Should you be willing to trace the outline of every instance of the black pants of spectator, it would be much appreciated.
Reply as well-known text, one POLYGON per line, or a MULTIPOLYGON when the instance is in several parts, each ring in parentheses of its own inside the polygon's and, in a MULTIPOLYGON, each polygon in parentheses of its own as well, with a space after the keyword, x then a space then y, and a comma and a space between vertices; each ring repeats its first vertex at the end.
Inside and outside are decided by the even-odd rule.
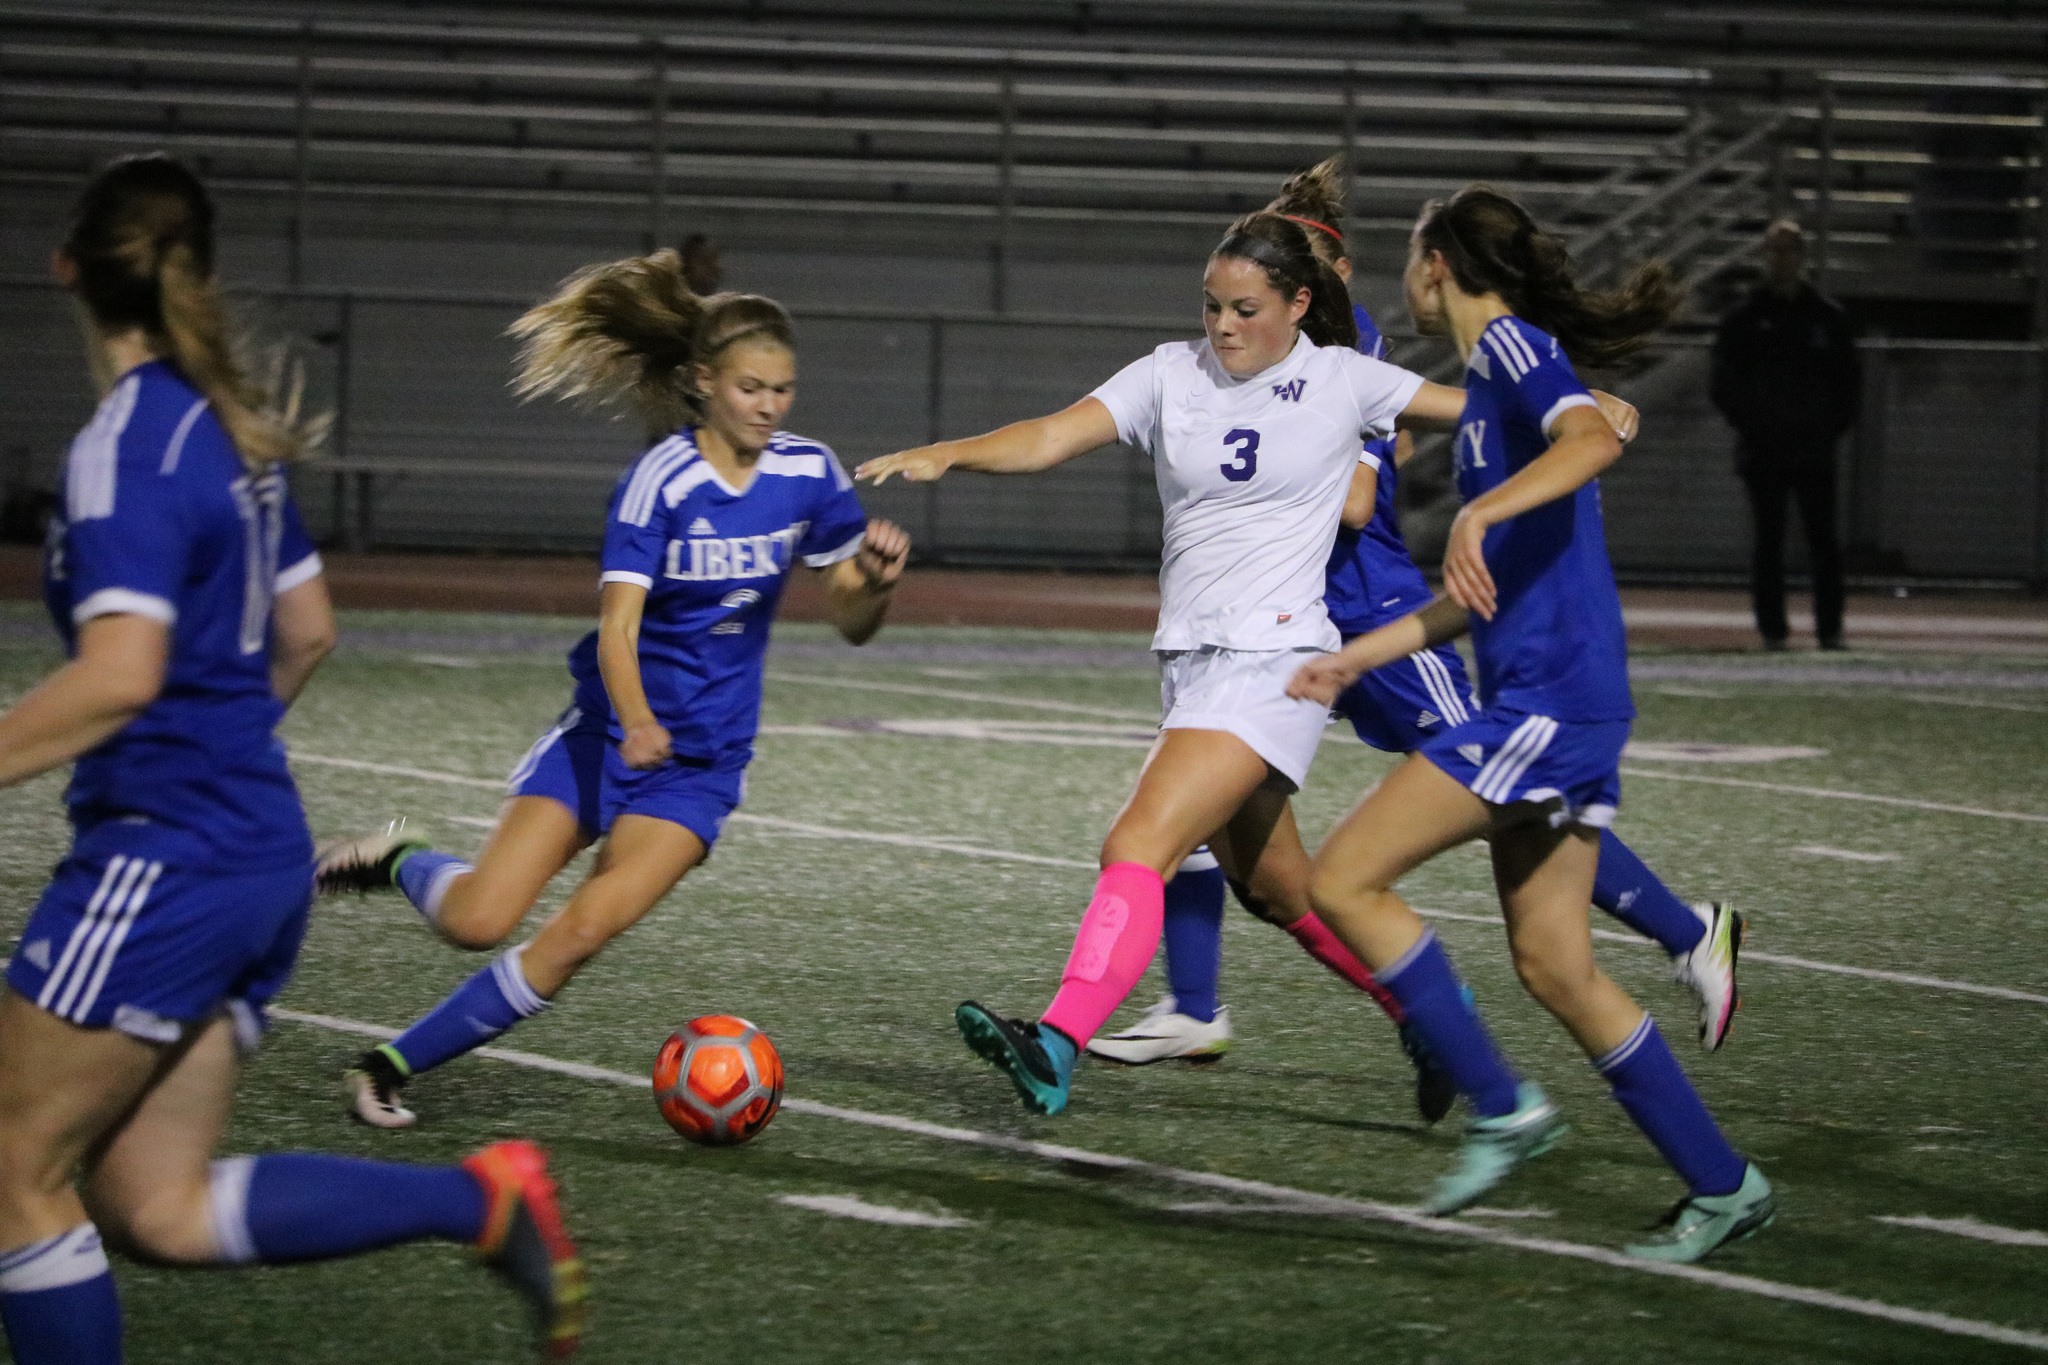
POLYGON ((1784 547, 1788 501, 1796 503, 1807 544, 1812 576, 1816 635, 1823 644, 1839 643, 1843 632, 1844 588, 1836 524, 1836 467, 1831 453, 1824 458, 1744 450, 1737 466, 1747 490, 1753 515, 1752 598, 1757 627, 1766 642, 1783 643, 1789 634, 1785 603, 1784 547))

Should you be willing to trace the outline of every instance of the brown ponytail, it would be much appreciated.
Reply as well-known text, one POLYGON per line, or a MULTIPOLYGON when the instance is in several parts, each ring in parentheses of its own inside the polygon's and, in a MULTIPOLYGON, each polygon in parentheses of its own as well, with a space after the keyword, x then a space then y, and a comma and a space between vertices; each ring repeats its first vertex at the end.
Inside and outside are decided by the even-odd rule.
POLYGON ((566 279, 553 296, 522 315, 507 331, 522 342, 513 388, 524 399, 546 394, 603 405, 625 402, 652 431, 666 432, 702 417, 694 381, 694 365, 714 363, 723 350, 746 339, 765 339, 794 350, 793 325, 783 306, 763 296, 731 293, 700 296, 690 291, 678 252, 667 250, 587 267, 566 279))
POLYGON ((1471 185, 1449 198, 1426 204, 1415 231, 1420 247, 1441 252, 1458 286, 1468 295, 1498 294, 1516 315, 1553 335, 1575 363, 1601 365, 1614 363, 1636 352, 1677 313, 1685 297, 1667 263, 1648 261, 1615 290, 1584 290, 1577 284, 1565 243, 1540 229, 1519 202, 1485 185, 1471 185))
POLYGON ((1299 326, 1315 345, 1356 347, 1358 334, 1348 291, 1331 266, 1315 253, 1309 242, 1306 229, 1274 213, 1263 211, 1244 216, 1233 223, 1211 256, 1247 260, 1261 267, 1272 287, 1290 302, 1301 289, 1310 291, 1310 305, 1299 326))
POLYGON ((1349 257, 1343 231, 1345 203, 1342 157, 1333 156, 1290 177, 1264 211, 1287 219, 1304 228, 1317 255, 1328 261, 1349 257))
POLYGON ((101 332, 141 328, 152 344, 204 395, 244 461, 254 470, 309 454, 324 435, 328 419, 301 416, 303 375, 276 364, 269 385, 250 378, 246 358, 250 348, 228 317, 214 275, 213 207, 200 180, 185 166, 162 153, 121 158, 96 175, 83 194, 62 250, 76 268, 75 290, 90 320, 101 332))

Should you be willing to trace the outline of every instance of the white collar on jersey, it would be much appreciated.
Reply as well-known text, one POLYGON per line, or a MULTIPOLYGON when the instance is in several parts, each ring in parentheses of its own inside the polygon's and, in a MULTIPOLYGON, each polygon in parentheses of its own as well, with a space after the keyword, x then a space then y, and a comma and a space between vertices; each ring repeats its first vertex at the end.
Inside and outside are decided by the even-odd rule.
POLYGON ((1234 387, 1273 381, 1314 353, 1319 347, 1304 333, 1298 334, 1297 341, 1288 354, 1273 365, 1252 375, 1240 377, 1232 374, 1223 367, 1206 335, 1201 345, 1201 355, 1205 368, 1209 369, 1220 387, 1234 387))

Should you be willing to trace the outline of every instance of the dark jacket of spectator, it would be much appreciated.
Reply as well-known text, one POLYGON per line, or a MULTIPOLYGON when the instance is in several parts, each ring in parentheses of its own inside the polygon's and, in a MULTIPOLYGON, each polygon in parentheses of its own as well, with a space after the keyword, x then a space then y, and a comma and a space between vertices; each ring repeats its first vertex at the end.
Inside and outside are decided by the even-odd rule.
POLYGON ((1742 440, 1742 459, 1821 461, 1831 459, 1838 440, 1856 422, 1860 401, 1860 368, 1845 310, 1802 279, 1787 294, 1763 284, 1723 318, 1712 351, 1711 397, 1742 440))

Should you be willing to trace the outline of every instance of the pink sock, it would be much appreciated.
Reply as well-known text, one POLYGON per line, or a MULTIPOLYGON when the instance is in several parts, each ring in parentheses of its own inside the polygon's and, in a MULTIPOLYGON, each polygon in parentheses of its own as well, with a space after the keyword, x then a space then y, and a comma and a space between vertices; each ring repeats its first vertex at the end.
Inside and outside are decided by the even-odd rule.
POLYGON ((1401 1005, 1364 964, 1329 928, 1313 911, 1285 929, 1310 955, 1348 982, 1369 995, 1397 1025, 1406 1021, 1406 1014, 1401 1005))
POLYGON ((1164 882, 1158 873, 1140 863, 1121 862, 1104 869, 1076 935, 1074 946, 1063 973, 1061 988, 1041 1018, 1084 1046, 1129 994, 1148 967, 1162 938, 1164 911, 1164 882))

